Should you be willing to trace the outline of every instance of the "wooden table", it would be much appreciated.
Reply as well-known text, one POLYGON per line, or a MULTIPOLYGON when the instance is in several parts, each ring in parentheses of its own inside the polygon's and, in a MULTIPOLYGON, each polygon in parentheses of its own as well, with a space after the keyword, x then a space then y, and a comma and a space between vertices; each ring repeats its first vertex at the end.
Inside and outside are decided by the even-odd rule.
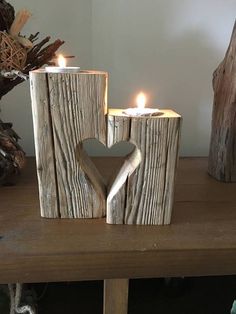
MULTIPOLYGON (((220 275, 236 274, 236 184, 228 184, 217 182, 206 174, 207 162, 206 158, 185 158, 180 160, 178 174, 172 224, 168 226, 142 226, 106 225, 103 219, 93 220, 51 220, 40 218, 36 175, 34 159, 29 159, 27 167, 19 179, 16 186, 0 188, 0 283, 23 282, 74 281, 96 279, 117 279, 105 281, 105 293, 107 297, 103 313, 111 313, 111 305, 113 314, 126 312, 127 300, 128 282, 125 278, 220 275), (119 293, 119 298, 113 298, 115 293, 119 293)), ((98 167, 104 170, 104 175, 108 175, 109 171, 119 164, 119 159, 110 159, 103 163, 99 157, 96 161, 98 167)))

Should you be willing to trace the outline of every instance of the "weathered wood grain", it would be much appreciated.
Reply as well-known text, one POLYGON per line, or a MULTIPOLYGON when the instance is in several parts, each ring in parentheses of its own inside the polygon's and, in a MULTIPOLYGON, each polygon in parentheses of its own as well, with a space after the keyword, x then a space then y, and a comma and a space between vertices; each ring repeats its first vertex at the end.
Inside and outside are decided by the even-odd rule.
POLYGON ((113 223, 114 220, 118 224, 123 224, 125 221, 125 216, 124 218, 125 211, 119 209, 126 206, 126 200, 129 196, 126 194, 130 192, 127 188, 126 183, 128 179, 134 172, 137 168, 142 160, 141 151, 135 146, 134 150, 129 154, 125 158, 123 163, 119 170, 112 176, 108 183, 106 203, 107 219, 107 223, 113 223))
MULTIPOLYGON (((43 198, 45 193, 49 193, 46 180, 55 181, 55 186, 57 190, 58 204, 58 209, 54 206, 48 207, 43 200, 41 210, 44 217, 79 218, 92 218, 105 216, 105 200, 101 198, 101 193, 98 193, 81 166, 79 160, 78 152, 79 154, 78 146, 82 145, 83 140, 89 138, 96 138, 103 143, 106 144, 106 121, 105 117, 107 109, 107 73, 103 72, 88 72, 90 71, 75 73, 45 73, 41 71, 32 71, 31 76, 32 94, 34 98, 35 88, 47 91, 44 99, 39 97, 33 103, 33 107, 38 107, 42 106, 44 101, 48 108, 47 112, 50 118, 50 124, 52 132, 52 141, 50 149, 53 153, 54 160, 52 162, 55 166, 54 178, 43 178, 41 198, 43 198), (37 83, 42 77, 46 78, 42 87, 37 83)), ((40 112, 34 117, 35 128, 38 128, 39 121, 45 121, 46 117, 44 112, 40 112)), ((38 158, 42 159, 46 162, 48 152, 39 148, 37 151, 38 158)), ((45 140, 42 136, 41 141, 45 140)))
POLYGON ((111 224, 166 224, 170 223, 173 195, 175 172, 178 153, 180 126, 180 116, 172 111, 168 110, 163 111, 162 115, 153 117, 130 117, 123 114, 121 110, 111 110, 107 118, 107 74, 103 72, 55 73, 46 73, 42 70, 31 72, 31 89, 35 131, 37 160, 42 160, 44 168, 38 166, 38 172, 42 172, 40 179, 40 186, 41 212, 43 217, 80 218, 96 218, 103 217, 107 212, 107 222, 111 224), (119 170, 107 184, 97 170, 83 148, 83 141, 89 138, 95 138, 109 147, 121 141, 130 141, 135 147, 133 152, 127 156, 123 164, 119 170), (39 129, 42 125, 50 130, 50 137, 45 137, 39 129), (54 196, 55 204, 46 201, 54 196))
POLYGON ((58 196, 55 159, 53 147, 53 136, 51 118, 49 107, 48 90, 47 77, 45 73, 38 72, 30 73, 31 93, 34 133, 36 156, 37 170, 39 190, 41 214, 44 217, 49 217, 51 218, 60 217, 60 213, 58 209, 58 196))
MULTIPOLYGON (((95 217, 100 217, 100 212, 99 212, 102 208, 104 217, 106 214, 106 201, 105 203, 106 197, 106 182, 99 172, 94 164, 90 158, 87 154, 83 147, 83 144, 79 144, 77 147, 77 156, 80 167, 83 171, 91 184, 94 191, 91 191, 91 193, 96 193, 95 196, 97 196, 98 200, 98 207, 97 205, 98 213, 95 208, 93 215, 95 217)), ((94 197, 94 195, 87 195, 87 198, 92 197, 94 197)))
POLYGON ((212 119, 212 127, 210 148, 208 168, 209 174, 218 180, 228 182, 236 182, 236 21, 229 46, 224 59, 214 73, 213 78, 214 100, 212 119))
POLYGON ((128 117, 123 114, 122 110, 114 109, 110 109, 108 116, 108 147, 123 139, 130 140, 141 153, 141 162, 136 164, 137 169, 127 176, 127 179, 119 193, 112 198, 108 198, 107 211, 107 222, 111 224, 118 224, 122 223, 129 224, 157 224, 161 225, 170 223, 174 194, 174 185, 179 144, 181 119, 179 115, 169 110, 163 110, 162 116, 152 117, 128 117))

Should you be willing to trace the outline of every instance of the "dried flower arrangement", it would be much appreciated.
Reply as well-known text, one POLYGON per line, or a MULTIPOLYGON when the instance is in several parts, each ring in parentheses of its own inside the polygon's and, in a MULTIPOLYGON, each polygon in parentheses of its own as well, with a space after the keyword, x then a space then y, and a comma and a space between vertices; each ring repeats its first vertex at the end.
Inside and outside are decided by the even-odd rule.
MULTIPOLYGON (((46 64, 53 64, 52 60, 55 58, 55 54, 58 49, 64 42, 58 39, 49 45, 50 38, 49 36, 38 42, 38 33, 31 35, 27 38, 21 35, 21 30, 31 15, 28 10, 20 10, 16 15, 13 6, 4 0, 0 0, 0 99, 12 90, 17 85, 28 79, 29 71, 39 68, 46 64)), ((0 183, 6 183, 7 178, 13 174, 18 173, 25 163, 25 154, 17 142, 18 142, 19 136, 13 131, 11 123, 4 123, 0 118, 0 183)))

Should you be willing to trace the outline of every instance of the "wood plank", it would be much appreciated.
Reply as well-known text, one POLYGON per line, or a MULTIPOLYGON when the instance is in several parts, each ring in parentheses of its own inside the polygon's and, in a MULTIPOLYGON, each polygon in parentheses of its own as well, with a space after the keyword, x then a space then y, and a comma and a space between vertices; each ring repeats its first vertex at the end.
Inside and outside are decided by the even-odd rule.
POLYGON ((17 281, 26 283, 39 282, 83 281, 84 280, 98 280, 120 278, 142 278, 173 277, 231 275, 236 274, 236 257, 235 250, 225 250, 221 251, 216 249, 207 251, 206 252, 193 250, 187 251, 167 251, 153 252, 149 251, 124 253, 124 252, 105 254, 106 253, 88 254, 89 253, 59 255, 51 254, 44 256, 28 256, 26 252, 24 257, 15 256, 11 255, 11 258, 5 257, 1 254, 0 277, 0 283, 3 284, 17 281))
MULTIPOLYGON (((11 187, 1 187, 0 194, 0 283, 15 282, 19 281, 26 282, 67 281, 93 279, 131 278, 175 276, 225 275, 236 274, 236 218, 235 183, 227 184, 218 182, 206 175, 207 167, 207 158, 180 159, 176 192, 176 201, 174 205, 172 223, 168 226, 107 225, 103 219, 66 220, 40 218, 35 161, 29 159, 27 167, 19 178, 18 185, 11 187), (204 189, 210 193, 214 198, 204 193, 204 189)), ((107 177, 122 162, 118 159, 98 159, 94 161, 107 177)))
POLYGON ((104 303, 103 314, 127 314, 128 312, 128 300, 129 280, 127 279, 107 279, 105 280, 104 281, 104 303))
POLYGON ((37 72, 33 75, 30 72, 30 79, 31 93, 34 133, 36 154, 37 170, 39 186, 39 191, 41 214, 44 217, 56 218, 60 216, 58 206, 58 194, 56 178, 55 159, 53 148, 54 145, 53 140, 53 135, 51 118, 50 113, 50 106, 48 96, 48 90, 47 77, 45 73, 37 72))

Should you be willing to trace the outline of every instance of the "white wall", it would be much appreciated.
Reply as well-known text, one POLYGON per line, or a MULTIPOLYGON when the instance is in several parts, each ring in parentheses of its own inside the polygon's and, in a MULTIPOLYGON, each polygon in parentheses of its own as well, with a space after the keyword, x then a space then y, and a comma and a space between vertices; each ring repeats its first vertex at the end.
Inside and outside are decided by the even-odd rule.
MULTIPOLYGON (((62 53, 70 55, 76 55, 77 57, 74 61, 70 61, 70 65, 79 64, 84 68, 91 68, 91 56, 92 52, 91 31, 91 0, 69 0, 65 1, 57 0, 34 0, 30 1, 26 0, 8 0, 16 9, 27 8, 34 14, 21 33, 26 34, 40 32, 42 38, 50 35, 53 40, 59 38, 67 42, 59 49, 62 53)), ((21 144, 29 156, 34 154, 33 129, 29 90, 29 81, 20 85, 1 100, 1 117, 6 121, 13 121, 15 129, 22 138, 21 144)))
MULTIPOLYGON (((172 108, 182 114, 184 119, 181 151, 182 155, 208 155, 212 101, 212 89, 211 85, 212 73, 222 59, 227 48, 235 17, 236 7, 235 0, 105 0, 81 0, 75 1, 47 0, 12 0, 11 3, 17 8, 28 7, 34 15, 25 28, 24 33, 40 31, 42 36, 51 34, 54 39, 58 37, 65 40, 66 44, 61 48, 62 52, 79 56, 72 64, 79 64, 84 68, 95 68, 108 71, 110 75, 109 86, 109 102, 111 107, 125 107, 132 103, 137 92, 142 89, 149 95, 149 105, 157 105, 161 108, 172 108)), ((28 82, 19 86, 5 97, 1 103, 3 120, 13 121, 16 130, 22 138, 22 145, 28 154, 34 153, 31 112, 28 82)))
POLYGON ((162 108, 172 108, 182 114, 184 119, 181 151, 182 155, 207 155, 209 142, 212 104, 212 89, 211 84, 213 72, 223 58, 229 41, 236 15, 236 0, 230 0, 134 0, 94 0, 92 20, 93 24, 93 57, 94 67, 108 70, 110 74, 110 106, 119 107, 124 107, 133 102, 134 96, 141 89, 148 93, 150 105, 156 105, 162 108))

